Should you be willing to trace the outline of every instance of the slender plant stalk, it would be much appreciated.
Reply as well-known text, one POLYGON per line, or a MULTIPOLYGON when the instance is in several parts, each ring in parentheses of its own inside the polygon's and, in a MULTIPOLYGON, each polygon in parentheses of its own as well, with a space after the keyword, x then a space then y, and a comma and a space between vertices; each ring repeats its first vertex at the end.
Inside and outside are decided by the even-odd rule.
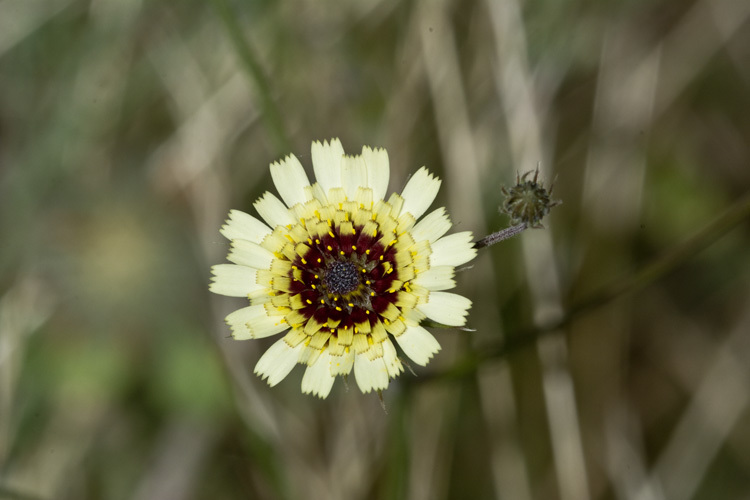
POLYGON ((429 380, 454 379, 472 374, 483 361, 505 357, 512 353, 524 348, 536 345, 538 339, 559 330, 584 313, 613 301, 621 296, 641 289, 657 281, 678 268, 703 250, 709 247, 738 225, 750 219, 750 192, 738 200, 716 219, 682 243, 649 263, 636 272, 615 280, 572 306, 559 321, 539 327, 518 332, 505 338, 497 343, 484 346, 480 352, 470 353, 448 370, 440 373, 426 374, 413 381, 418 383, 429 380))
POLYGON ((228 1, 229 0, 212 0, 213 5, 226 28, 231 41, 250 80, 254 83, 261 98, 261 105, 265 123, 271 135, 280 154, 291 151, 291 142, 284 126, 282 118, 277 106, 271 95, 270 87, 258 59, 246 38, 228 1))
POLYGON ((526 223, 523 222, 518 224, 493 233, 475 242, 474 247, 477 249, 490 246, 515 236, 521 233, 528 227, 526 223))

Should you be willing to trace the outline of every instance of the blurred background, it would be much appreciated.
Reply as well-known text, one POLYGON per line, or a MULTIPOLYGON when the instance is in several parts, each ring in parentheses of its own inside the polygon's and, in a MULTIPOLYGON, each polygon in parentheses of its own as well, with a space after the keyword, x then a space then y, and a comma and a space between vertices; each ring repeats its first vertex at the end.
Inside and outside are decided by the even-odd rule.
POLYGON ((0 0, 0 499, 433 499, 474 498, 586 500, 750 499, 750 229, 746 196, 750 186, 750 7, 746 0, 574 1, 508 0, 334 1, 0 0), (208 294, 209 267, 225 261, 229 243, 217 232, 230 207, 254 213, 251 202, 272 186, 267 164, 293 151, 311 173, 310 142, 340 136, 346 150, 357 154, 363 145, 386 147, 392 167, 390 191, 401 191, 409 174, 424 164, 444 180, 435 206, 446 206, 458 230, 472 230, 478 238, 509 224, 497 209, 517 173, 536 169, 562 202, 539 228, 481 252, 471 268, 459 273, 457 291, 475 302, 467 325, 477 331, 436 330, 443 349, 428 366, 393 381, 381 400, 339 380, 327 401, 300 394, 300 366, 273 390, 251 373, 256 361, 273 339, 233 342, 222 317, 246 302, 208 294), (663 255, 670 255, 668 272, 640 273, 663 255), (705 228, 716 229, 699 247, 684 244, 705 228), (634 282, 596 301, 598 289, 634 282), (721 225, 726 210, 734 210, 733 223, 721 225))

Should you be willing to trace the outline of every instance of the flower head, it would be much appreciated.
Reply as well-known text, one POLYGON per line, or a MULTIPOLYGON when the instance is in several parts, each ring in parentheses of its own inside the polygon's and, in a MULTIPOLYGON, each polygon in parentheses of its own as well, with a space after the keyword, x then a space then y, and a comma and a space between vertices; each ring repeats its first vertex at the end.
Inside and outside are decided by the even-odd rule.
POLYGON ((549 213, 551 208, 561 203, 560 201, 551 199, 552 187, 548 190, 541 182, 537 182, 539 172, 537 168, 531 181, 526 178, 532 173, 527 172, 520 176, 517 175, 516 183, 513 187, 501 189, 506 198, 500 210, 511 217, 511 224, 524 224, 528 227, 540 228, 542 219, 549 213))
POLYGON ((288 332, 263 354, 254 370, 272 386, 283 380, 297 363, 307 365, 302 381, 302 391, 326 398, 337 376, 353 372, 361 392, 383 389, 404 370, 393 340, 415 364, 424 365, 441 348, 435 338, 419 324, 426 318, 450 326, 463 326, 471 302, 464 297, 443 291, 455 287, 454 268, 476 257, 470 231, 444 236, 452 225, 442 207, 416 222, 432 204, 441 183, 423 167, 411 177, 402 193, 385 198, 389 177, 389 162, 386 150, 363 147, 361 155, 346 156, 338 139, 312 143, 312 161, 317 182, 311 185, 300 162, 293 154, 270 166, 272 177, 282 200, 267 191, 254 205, 263 222, 244 212, 232 210, 220 232, 232 242, 228 260, 234 263, 214 265, 210 290, 221 295, 248 297, 251 305, 230 313, 226 318, 235 339, 255 339, 288 332))

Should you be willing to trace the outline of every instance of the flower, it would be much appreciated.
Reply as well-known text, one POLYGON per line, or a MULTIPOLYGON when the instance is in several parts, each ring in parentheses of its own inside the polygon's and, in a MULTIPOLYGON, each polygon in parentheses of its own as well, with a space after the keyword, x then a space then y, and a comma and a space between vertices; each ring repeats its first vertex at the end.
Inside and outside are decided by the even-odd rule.
POLYGON ((361 392, 381 391, 404 370, 393 340, 413 363, 424 366, 441 347, 437 341, 420 323, 426 318, 448 326, 464 326, 471 301, 462 296, 443 291, 455 287, 454 268, 476 257, 470 231, 443 236, 452 227, 443 207, 435 210, 417 222, 433 202, 442 182, 422 167, 411 178, 402 193, 384 199, 389 179, 389 162, 386 150, 363 147, 361 155, 346 156, 338 139, 313 143, 311 150, 316 183, 311 185, 299 160, 293 154, 270 166, 271 176, 282 200, 267 191, 253 205, 265 223, 246 213, 233 209, 220 232, 232 242, 228 258, 233 264, 213 265, 210 290, 218 294, 249 298, 251 305, 233 312, 225 318, 235 340, 256 339, 288 332, 263 354, 254 370, 272 386, 284 379, 298 362, 307 366, 302 381, 302 391, 326 398, 336 378, 353 372, 361 392))

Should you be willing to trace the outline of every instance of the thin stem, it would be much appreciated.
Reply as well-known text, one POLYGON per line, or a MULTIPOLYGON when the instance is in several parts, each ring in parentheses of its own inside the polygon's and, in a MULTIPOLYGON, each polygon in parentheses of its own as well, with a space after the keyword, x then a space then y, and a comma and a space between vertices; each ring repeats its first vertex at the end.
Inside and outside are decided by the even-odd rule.
POLYGON ((232 10, 227 0, 211 0, 225 26, 232 43, 240 58, 242 65, 250 79, 256 86, 261 99, 261 105, 266 125, 273 138, 280 153, 285 153, 291 150, 291 142, 283 124, 281 115, 271 95, 270 87, 266 79, 262 68, 252 48, 246 39, 235 14, 232 10))
POLYGON ((474 247, 477 249, 490 246, 515 236, 519 234, 527 228, 527 224, 522 222, 522 223, 504 229, 491 234, 475 242, 474 247))

